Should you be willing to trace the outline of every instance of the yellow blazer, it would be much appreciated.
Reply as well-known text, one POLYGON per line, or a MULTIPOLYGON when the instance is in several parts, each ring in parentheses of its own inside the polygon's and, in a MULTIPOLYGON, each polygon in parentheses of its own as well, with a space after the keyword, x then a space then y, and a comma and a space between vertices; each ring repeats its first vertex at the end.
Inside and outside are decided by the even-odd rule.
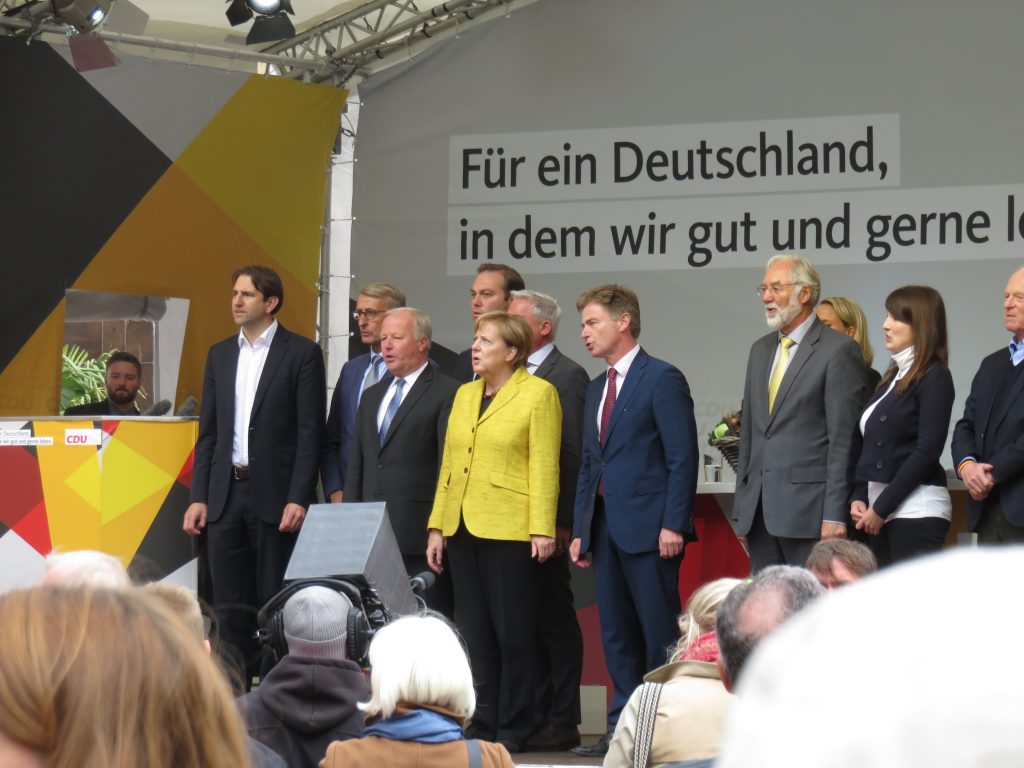
POLYGON ((461 386, 456 395, 449 418, 437 489, 428 527, 441 530, 446 537, 455 534, 462 516, 468 531, 478 538, 529 541, 531 535, 554 536, 559 482, 559 455, 561 436, 561 408, 556 390, 550 383, 528 373, 524 367, 516 370, 481 417, 480 413, 484 384, 481 379, 461 386))

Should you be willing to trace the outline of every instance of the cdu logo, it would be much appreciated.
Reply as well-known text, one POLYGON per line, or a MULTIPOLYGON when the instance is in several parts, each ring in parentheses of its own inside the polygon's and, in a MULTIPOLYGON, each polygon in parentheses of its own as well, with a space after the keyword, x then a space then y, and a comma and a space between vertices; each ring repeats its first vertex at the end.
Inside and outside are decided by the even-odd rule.
POLYGON ((102 430, 98 429, 66 429, 64 444, 69 446, 74 445, 98 446, 101 444, 102 430))

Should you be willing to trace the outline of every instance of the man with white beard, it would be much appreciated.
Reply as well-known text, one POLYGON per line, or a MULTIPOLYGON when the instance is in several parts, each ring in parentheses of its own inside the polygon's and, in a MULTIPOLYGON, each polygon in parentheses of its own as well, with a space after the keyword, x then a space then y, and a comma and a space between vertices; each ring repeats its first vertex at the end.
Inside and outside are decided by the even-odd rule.
POLYGON ((856 423, 868 395, 867 373, 858 345, 850 338, 820 324, 814 312, 820 293, 820 280, 811 262, 797 254, 780 254, 769 259, 762 283, 756 288, 772 332, 755 342, 749 354, 744 391, 740 449, 732 522, 738 536, 746 537, 752 572, 777 564, 802 565, 819 538, 845 537, 849 516, 849 460, 855 447, 856 423))

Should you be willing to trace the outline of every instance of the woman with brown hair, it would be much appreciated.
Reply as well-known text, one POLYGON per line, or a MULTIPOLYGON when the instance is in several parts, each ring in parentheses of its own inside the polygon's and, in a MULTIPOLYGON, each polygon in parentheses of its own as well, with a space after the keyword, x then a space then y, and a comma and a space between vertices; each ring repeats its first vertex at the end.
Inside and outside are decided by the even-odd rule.
POLYGON ((934 289, 926 286, 905 286, 894 291, 886 298, 885 344, 893 360, 859 420, 864 442, 855 471, 856 478, 850 513, 857 528, 866 532, 880 567, 941 549, 951 518, 951 503, 946 484, 946 474, 939 461, 945 445, 955 392, 948 364, 946 317, 942 296, 934 289))
POLYGON ((151 596, 140 591, 57 587, 41 587, 0 595, 0 764, 53 768, 242 768, 251 765, 243 740, 243 730, 226 682, 178 618, 151 596))

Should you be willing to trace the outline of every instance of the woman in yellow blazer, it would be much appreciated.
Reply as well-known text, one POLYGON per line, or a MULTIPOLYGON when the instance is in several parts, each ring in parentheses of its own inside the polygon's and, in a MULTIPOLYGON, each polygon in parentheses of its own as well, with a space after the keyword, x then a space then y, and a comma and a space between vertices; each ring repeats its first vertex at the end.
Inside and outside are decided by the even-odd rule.
POLYGON ((561 432, 561 410, 556 390, 548 382, 530 375, 524 366, 532 346, 532 333, 526 321, 501 311, 479 316, 471 349, 473 368, 480 378, 459 388, 449 418, 437 490, 429 523, 427 559, 431 569, 441 572, 443 548, 447 546, 454 590, 456 621, 466 641, 478 692, 478 707, 469 731, 471 737, 500 742, 511 752, 519 751, 534 728, 533 696, 534 690, 533 660, 536 624, 531 557, 541 562, 553 555, 561 432))

